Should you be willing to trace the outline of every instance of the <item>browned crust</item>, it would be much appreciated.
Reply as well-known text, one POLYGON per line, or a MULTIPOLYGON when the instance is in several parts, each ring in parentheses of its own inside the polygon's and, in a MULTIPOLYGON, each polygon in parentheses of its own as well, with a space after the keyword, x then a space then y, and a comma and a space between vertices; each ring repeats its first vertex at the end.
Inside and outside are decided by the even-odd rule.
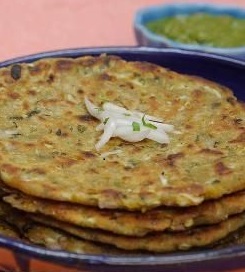
POLYGON ((5 139, 0 141, 1 155, 0 163, 1 175, 4 183, 25 193, 38 197, 114 209, 145 210, 163 205, 174 206, 187 206, 198 205, 206 199, 214 199, 233 192, 245 189, 244 170, 244 105, 238 102, 230 90, 215 83, 195 77, 181 75, 150 63, 134 62, 127 62, 117 57, 104 55, 97 57, 88 56, 76 59, 45 59, 29 64, 19 64, 18 69, 9 67, 0 69, 1 103, 0 125, 4 129, 15 128, 18 132, 13 139, 5 139), (99 135, 94 129, 98 122, 87 114, 83 102, 85 94, 98 106, 107 100, 130 109, 136 109, 153 115, 160 116, 169 123, 173 124, 180 133, 171 135, 170 145, 159 145, 149 140, 134 144, 129 144, 115 138, 104 148, 105 152, 119 147, 123 152, 121 157, 101 161, 99 153, 93 149, 99 135), (163 171, 170 183, 163 187, 158 177, 163 171), (86 128, 82 133, 77 130, 78 125, 82 125, 86 128), (14 146, 15 152, 8 152, 9 146, 14 146), (13 115, 24 119, 12 120, 13 115), (33 149, 28 148, 31 144, 35 145, 33 149), (95 154, 88 158, 86 154, 95 154), (219 179, 219 183, 212 182, 219 179), (81 152, 85 154, 81 158, 81 152))

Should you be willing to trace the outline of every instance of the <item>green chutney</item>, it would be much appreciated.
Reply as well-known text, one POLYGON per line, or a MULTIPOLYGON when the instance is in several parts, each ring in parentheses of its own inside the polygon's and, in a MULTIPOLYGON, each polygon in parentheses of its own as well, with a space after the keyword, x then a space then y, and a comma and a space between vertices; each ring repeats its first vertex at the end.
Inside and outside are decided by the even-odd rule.
POLYGON ((153 32, 159 35, 163 35, 175 41, 188 44, 196 44, 209 46, 214 47, 230 48, 235 47, 245 46, 245 19, 241 18, 237 18, 227 15, 214 15, 203 13, 194 13, 196 14, 185 15, 181 15, 173 17, 169 17, 162 19, 152 21, 146 24, 146 27, 153 32))

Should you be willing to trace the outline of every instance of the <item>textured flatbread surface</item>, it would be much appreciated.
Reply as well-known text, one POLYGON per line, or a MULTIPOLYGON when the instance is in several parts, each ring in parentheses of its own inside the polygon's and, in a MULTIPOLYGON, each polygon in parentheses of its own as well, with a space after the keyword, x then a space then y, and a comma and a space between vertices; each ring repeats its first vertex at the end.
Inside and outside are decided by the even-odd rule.
POLYGON ((180 231, 198 226, 218 223, 226 219, 231 215, 243 212, 245 209, 245 191, 229 195, 217 200, 209 201, 197 206, 181 208, 175 208, 163 207, 145 212, 146 213, 114 210, 105 210, 74 204, 46 200, 19 194, 10 194, 3 199, 12 206, 20 210, 30 213, 39 213, 50 216, 55 219, 76 225, 81 227, 105 230, 123 235, 136 236, 141 236, 153 231, 180 231))
POLYGON ((144 210, 163 205, 185 206, 196 205, 207 199, 217 198, 236 191, 245 189, 244 168, 245 157, 244 134, 244 104, 238 102, 228 89, 203 79, 178 74, 152 64, 140 62, 128 62, 112 56, 84 57, 76 59, 45 59, 29 64, 14 65, 0 70, 0 173, 4 183, 23 192, 34 196, 95 206, 102 208, 119 208, 131 210, 144 210), (147 140, 136 143, 128 143, 114 137, 100 152, 106 152, 121 149, 121 154, 108 156, 105 160, 94 147, 101 133, 94 130, 99 122, 91 117, 85 109, 84 100, 85 95, 98 106, 108 101, 132 110, 138 110, 160 118, 173 125, 178 132, 170 135, 170 144, 166 145, 147 140), (160 180, 160 175, 164 175, 168 183, 163 185, 160 180))
POLYGON ((27 241, 32 244, 42 246, 50 249, 59 250, 65 250, 71 252, 79 253, 84 254, 113 254, 120 255, 128 253, 122 250, 109 246, 105 244, 97 243, 79 238, 75 236, 61 230, 44 225, 34 221, 30 218, 24 213, 20 214, 16 213, 12 213, 7 219, 9 223, 15 226, 26 240, 27 241))
POLYGON ((11 207, 0 200, 0 235, 6 236, 7 237, 20 239, 20 235, 16 229, 10 224, 8 222, 6 219, 9 215, 12 209, 11 207))
POLYGON ((245 245, 245 228, 243 227, 229 235, 217 243, 217 245, 215 245, 215 248, 221 248, 230 247, 234 246, 245 245))
POLYGON ((140 250, 161 253, 185 250, 189 250, 193 248, 206 247, 216 243, 230 234, 245 226, 245 214, 243 213, 229 218, 221 223, 200 228, 196 228, 188 231, 174 233, 162 232, 158 232, 141 237, 128 237, 114 234, 97 230, 95 230, 80 228, 70 224, 64 223, 48 218, 37 216, 33 218, 34 220, 65 231, 84 239, 113 245, 121 249, 128 250, 140 250))

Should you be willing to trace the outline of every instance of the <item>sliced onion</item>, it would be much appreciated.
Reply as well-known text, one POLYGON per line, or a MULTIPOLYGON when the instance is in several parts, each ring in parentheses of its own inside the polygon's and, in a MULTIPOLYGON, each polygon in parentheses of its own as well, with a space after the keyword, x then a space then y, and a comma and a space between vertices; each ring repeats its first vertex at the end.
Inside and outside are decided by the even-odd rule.
POLYGON ((122 114, 114 112, 110 112, 110 111, 105 110, 101 112, 100 116, 100 120, 101 120, 105 121, 106 119, 111 117, 115 119, 115 120, 120 119, 128 120, 132 122, 135 121, 139 122, 139 118, 131 116, 125 116, 122 114))
POLYGON ((103 130, 105 125, 103 124, 105 123, 102 123, 97 126, 96 127, 96 131, 100 131, 103 130))
POLYGON ((169 138, 167 134, 162 132, 160 132, 156 130, 150 130, 150 132, 148 136, 147 137, 147 138, 155 141, 162 144, 164 143, 168 144, 166 143, 169 143, 169 138))
POLYGON ((84 99, 86 107, 89 113, 94 117, 98 119, 100 119, 100 114, 98 108, 99 107, 97 107, 85 97, 85 99, 84 99))
POLYGON ((116 119, 118 118, 122 118, 122 114, 114 112, 111 112, 107 110, 103 110, 100 114, 100 120, 104 120, 108 118, 109 116, 109 118, 112 117, 116 119))
POLYGON ((124 126, 129 125, 131 128, 131 132, 132 130, 132 123, 135 122, 139 122, 139 120, 135 118, 133 119, 128 120, 130 119, 116 119, 116 125, 119 126, 124 126))
POLYGON ((154 121, 159 122, 163 122, 163 119, 161 118, 156 117, 149 115, 145 115, 145 118, 149 120, 147 121, 154 121))
POLYGON ((104 128, 104 132, 101 137, 99 141, 96 143, 95 148, 98 150, 108 142, 112 136, 116 127, 115 123, 113 119, 109 120, 108 121, 105 125, 104 128))
POLYGON ((144 117, 146 122, 153 121, 163 122, 164 121, 160 118, 155 117, 150 115, 145 114, 141 112, 136 111, 132 111, 133 115, 137 117, 142 118, 144 117))
POLYGON ((132 130, 132 126, 120 126, 114 131, 113 136, 114 137, 118 137, 122 138, 122 139, 127 141, 134 142, 140 141, 144 139, 149 135, 150 131, 150 129, 143 130, 139 131, 134 131, 132 130))
POLYGON ((131 114, 131 111, 128 110, 124 108, 108 102, 107 102, 103 105, 103 109, 105 110, 112 111, 117 113, 126 114, 131 114))
MULTIPOLYGON (((120 126, 127 126, 127 125, 131 127, 131 132, 132 130, 132 122, 137 121, 138 123, 138 120, 137 119, 133 120, 123 119, 117 119, 113 118, 115 123, 117 127, 120 126)), ((105 125, 106 124, 102 123, 100 124, 96 127, 96 131, 100 131, 104 129, 105 125)), ((109 118, 108 120, 112 117, 107 117, 109 118)), ((106 118, 105 119, 106 121, 106 118)))
POLYGON ((119 137, 124 140, 126 141, 133 142, 138 142, 143 140, 147 138, 147 134, 145 130, 144 132, 139 132, 136 134, 120 135, 119 137))
POLYGON ((166 132, 170 132, 174 131, 174 126, 172 125, 162 123, 152 122, 153 126, 154 124, 158 129, 162 129, 160 130, 166 132))
POLYGON ((166 132, 174 132, 174 127, 171 125, 163 123, 162 119, 136 111, 130 111, 122 107, 115 105, 111 103, 105 103, 101 111, 91 102, 85 97, 85 104, 87 109, 90 114, 100 120, 102 122, 96 127, 96 131, 104 130, 104 131, 99 140, 95 146, 98 151, 102 147, 109 141, 111 137, 119 137, 126 141, 132 142, 136 142, 141 141, 146 138, 153 140, 159 143, 169 143, 169 138, 166 132), (133 122, 137 122, 139 126, 139 131, 134 131, 133 122), (152 125, 152 127, 146 124, 152 125))

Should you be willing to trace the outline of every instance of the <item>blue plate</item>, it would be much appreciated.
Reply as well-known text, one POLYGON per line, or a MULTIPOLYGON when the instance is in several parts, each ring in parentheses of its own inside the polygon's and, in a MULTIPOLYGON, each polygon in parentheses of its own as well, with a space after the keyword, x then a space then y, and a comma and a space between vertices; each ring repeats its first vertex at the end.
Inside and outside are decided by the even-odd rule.
POLYGON ((163 47, 172 48, 179 48, 181 49, 205 52, 222 55, 227 55, 237 59, 241 59, 245 60, 245 46, 241 47, 233 48, 222 48, 206 46, 205 45, 189 44, 180 43, 172 40, 165 36, 161 36, 154 33, 149 30, 146 26, 147 23, 154 20, 180 15, 187 15, 199 12, 215 15, 228 15, 237 18, 241 18, 245 19, 245 9, 240 8, 232 6, 224 5, 220 5, 201 3, 191 3, 187 4, 181 3, 175 4, 167 4, 147 7, 139 10, 136 13, 134 21, 134 29, 137 41, 140 46, 145 46, 161 48, 163 47))
MULTIPOLYGON (((15 240, 0 236, 0 252, 2 247, 13 253, 22 271, 28 272, 30 260, 40 259, 47 263, 56 263, 60 264, 65 268, 61 271, 66 272, 66 267, 70 267, 88 271, 107 272, 113 271, 122 272, 132 272, 176 271, 206 271, 210 270, 214 271, 226 271, 238 268, 245 267, 245 246, 237 246, 216 250, 194 250, 182 253, 162 254, 148 254, 143 256, 121 257, 106 255, 97 255, 77 254, 61 251, 49 250, 34 246, 25 244, 15 240)), ((104 53, 116 55, 131 61, 148 61, 171 69, 182 73, 200 76, 215 81, 232 89, 237 97, 241 100, 245 101, 245 62, 209 54, 170 49, 136 48, 115 47, 109 48, 74 49, 42 53, 25 57, 18 58, 0 63, 0 67, 2 67, 21 62, 32 62, 39 59, 49 57, 70 57, 74 58, 86 55, 98 55, 104 53)), ((4 260, 2 260, 0 255, 0 269, 4 264, 4 260)))

